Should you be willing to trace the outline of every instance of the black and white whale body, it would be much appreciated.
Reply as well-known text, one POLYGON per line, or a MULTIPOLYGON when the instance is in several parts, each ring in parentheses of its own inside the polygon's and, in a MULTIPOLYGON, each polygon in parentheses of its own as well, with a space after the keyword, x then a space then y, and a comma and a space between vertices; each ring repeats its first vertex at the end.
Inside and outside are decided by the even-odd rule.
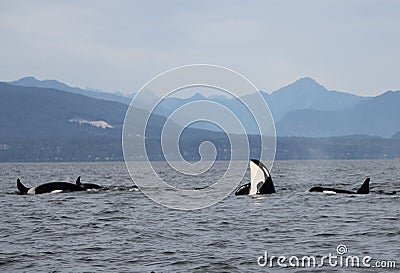
POLYGON ((35 187, 29 188, 25 187, 22 183, 18 177, 17 182, 17 187, 21 195, 22 194, 39 194, 57 192, 67 192, 78 191, 82 191, 86 190, 85 188, 79 185, 71 183, 65 182, 51 182, 40 185, 35 187))
POLYGON ((266 166, 260 161, 255 159, 250 159, 250 167, 251 179, 250 183, 240 186, 234 195, 249 195, 264 194, 268 194, 275 193, 275 190, 273 182, 269 172, 266 166))
POLYGON ((83 187, 85 190, 96 189, 101 189, 102 187, 102 186, 92 183, 81 183, 80 178, 80 176, 79 176, 76 181, 76 185, 83 187))
POLYGON ((328 194, 344 193, 345 194, 369 194, 369 186, 370 178, 367 178, 362 185, 356 192, 340 189, 331 188, 319 187, 313 187, 308 191, 313 192, 320 192, 328 194))

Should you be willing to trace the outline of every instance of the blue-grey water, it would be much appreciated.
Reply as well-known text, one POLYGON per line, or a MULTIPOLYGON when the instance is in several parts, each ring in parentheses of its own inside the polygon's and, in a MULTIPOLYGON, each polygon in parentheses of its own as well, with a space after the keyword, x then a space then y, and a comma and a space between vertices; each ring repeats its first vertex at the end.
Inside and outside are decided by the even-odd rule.
MULTIPOLYGON (((0 197, 1 203, 0 244, 0 272, 246 272, 397 272, 400 265, 400 160, 379 160, 375 161, 276 161, 271 171, 277 194, 255 197, 230 195, 222 201, 208 208, 192 211, 173 210, 155 203, 134 187, 123 162, 102 163, 0 163, 0 197), (319 268, 281 268, 274 262, 273 267, 259 267, 256 259, 267 251, 268 255, 299 256, 312 255, 318 257, 338 254, 336 249, 339 244, 345 245, 348 251, 346 255, 371 256, 373 261, 396 261, 397 269, 362 269, 326 266, 319 268), (28 187, 49 181, 74 181, 79 174, 84 182, 92 182, 107 186, 106 190, 97 191, 34 195, 16 195, 16 180, 18 176, 28 187), (306 192, 310 187, 321 184, 348 189, 358 189, 367 175, 371 177, 371 195, 328 195, 306 192), (379 189, 387 192, 398 191, 397 195, 378 194, 379 189)), ((206 177, 196 183, 209 184, 206 177)), ((137 172, 142 171, 138 162, 137 172)), ((212 174, 207 178, 213 180, 212 174)))

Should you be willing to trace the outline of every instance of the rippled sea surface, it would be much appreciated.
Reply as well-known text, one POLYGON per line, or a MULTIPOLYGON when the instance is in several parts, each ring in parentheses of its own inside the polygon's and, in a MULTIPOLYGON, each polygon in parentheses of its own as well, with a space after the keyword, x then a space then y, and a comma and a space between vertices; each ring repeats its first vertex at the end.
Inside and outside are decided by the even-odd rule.
MULTIPOLYGON (((169 209, 155 203, 134 187, 124 163, 0 163, 0 198, 1 202, 0 245, 0 271, 5 272, 243 272, 391 272, 398 272, 400 264, 400 160, 380 160, 376 161, 276 161, 271 171, 277 194, 254 197, 230 195, 222 201, 208 208, 192 211, 184 211, 169 209), (336 249, 339 244, 347 246, 347 255, 371 256, 373 261, 396 261, 397 269, 362 269, 326 266, 318 268, 282 268, 274 261, 272 266, 260 267, 257 262, 258 257, 265 255, 302 257, 306 255, 318 257, 338 254, 336 249), (27 187, 50 181, 74 181, 79 174, 83 182, 91 182, 107 186, 106 190, 97 191, 34 195, 16 195, 16 180, 18 176, 27 187), (371 176, 371 195, 328 195, 308 192, 309 188, 316 185, 324 185, 347 189, 358 189, 367 176, 371 176), (386 192, 397 191, 397 195, 378 194, 381 189, 386 192)), ((209 185, 214 178, 211 173, 208 178, 203 176, 200 181, 191 182, 200 185, 209 185)), ((141 165, 137 162, 137 172, 141 172, 141 165)), ((249 176, 247 172, 243 183, 248 182, 249 176)), ((164 163, 158 163, 162 170, 164 163)))

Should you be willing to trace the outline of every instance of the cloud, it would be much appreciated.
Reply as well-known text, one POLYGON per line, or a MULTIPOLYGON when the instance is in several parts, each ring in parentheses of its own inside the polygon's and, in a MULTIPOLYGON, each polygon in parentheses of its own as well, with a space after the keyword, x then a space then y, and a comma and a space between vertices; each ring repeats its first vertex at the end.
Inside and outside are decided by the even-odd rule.
POLYGON ((211 63, 226 66, 238 71, 254 82, 259 88, 269 92, 298 78, 307 75, 315 78, 329 88, 343 90, 365 95, 377 94, 389 89, 400 89, 400 79, 397 74, 400 58, 398 52, 400 41, 397 31, 400 27, 400 19, 396 13, 400 6, 399 1, 179 1, 3 1, 0 17, 0 34, 3 38, 0 46, 1 70, 2 80, 12 80, 25 75, 33 75, 42 78, 55 78, 77 86, 132 92, 138 89, 148 80, 167 69, 191 63, 211 63))

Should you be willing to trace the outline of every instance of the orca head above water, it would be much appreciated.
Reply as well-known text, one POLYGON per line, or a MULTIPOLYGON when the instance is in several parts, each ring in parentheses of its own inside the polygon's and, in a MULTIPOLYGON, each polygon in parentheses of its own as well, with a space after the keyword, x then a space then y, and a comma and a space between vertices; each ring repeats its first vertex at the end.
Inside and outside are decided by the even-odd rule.
POLYGON ((239 187, 235 194, 236 195, 249 195, 264 194, 268 194, 275 193, 275 190, 273 182, 269 172, 266 166, 260 161, 256 159, 251 159, 249 165, 250 163, 250 182, 246 184, 239 187))

